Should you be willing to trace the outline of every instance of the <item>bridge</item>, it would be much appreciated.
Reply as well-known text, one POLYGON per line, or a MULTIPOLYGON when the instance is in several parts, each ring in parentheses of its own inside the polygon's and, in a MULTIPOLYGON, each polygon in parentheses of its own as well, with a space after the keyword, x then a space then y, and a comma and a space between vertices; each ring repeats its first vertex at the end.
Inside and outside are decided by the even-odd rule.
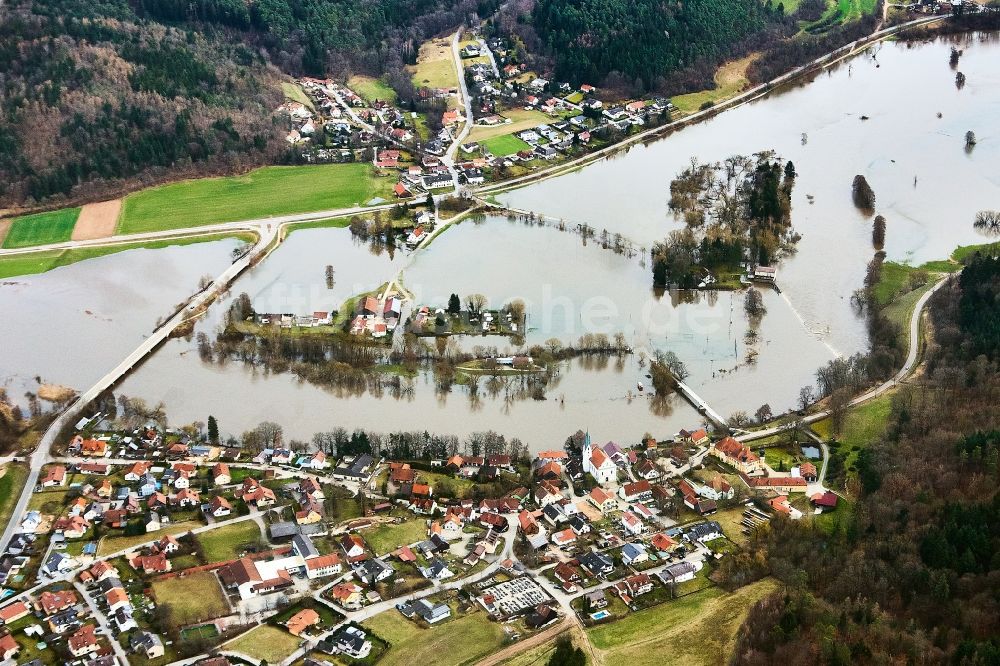
POLYGON ((690 386, 677 379, 676 384, 677 390, 697 411, 703 415, 717 427, 720 428, 726 427, 726 420, 717 412, 704 400, 693 391, 690 386))

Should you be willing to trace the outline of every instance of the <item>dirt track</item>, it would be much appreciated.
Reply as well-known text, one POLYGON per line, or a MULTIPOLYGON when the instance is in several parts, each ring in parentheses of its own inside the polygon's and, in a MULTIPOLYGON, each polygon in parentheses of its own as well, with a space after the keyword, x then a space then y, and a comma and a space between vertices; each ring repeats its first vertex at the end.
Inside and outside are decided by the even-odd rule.
POLYGON ((74 227, 71 239, 75 241, 99 239, 111 236, 115 232, 122 203, 121 198, 103 202, 84 205, 74 227))
POLYGON ((12 219, 8 219, 4 220, 0 220, 0 246, 2 246, 3 242, 8 231, 13 221, 12 219))
POLYGON ((570 629, 575 623, 572 617, 566 616, 562 621, 535 635, 511 645, 498 652, 492 654, 478 662, 477 666, 497 666, 526 651, 555 639, 558 635, 570 629))

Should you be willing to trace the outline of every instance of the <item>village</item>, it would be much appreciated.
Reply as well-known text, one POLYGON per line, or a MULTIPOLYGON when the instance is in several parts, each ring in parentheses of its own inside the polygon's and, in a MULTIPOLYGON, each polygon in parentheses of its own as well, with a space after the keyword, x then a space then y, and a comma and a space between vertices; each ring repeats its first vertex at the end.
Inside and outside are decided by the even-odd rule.
POLYGON ((465 36, 460 52, 461 78, 451 87, 420 88, 423 111, 404 110, 388 95, 359 94, 346 83, 306 77, 297 81, 310 104, 290 98, 279 110, 288 118, 288 141, 306 162, 370 161, 378 173, 397 178, 393 188, 396 199, 414 201, 526 173, 610 144, 636 129, 667 123, 677 110, 668 98, 658 97, 642 100, 620 100, 613 103, 600 99, 596 87, 586 84, 577 87, 540 78, 516 61, 514 51, 504 38, 486 39, 475 33, 465 36), (464 115, 459 108, 463 105, 470 107, 464 115))
POLYGON ((662 440, 646 436, 634 445, 594 444, 586 432, 577 432, 560 447, 523 458, 499 452, 394 461, 365 449, 343 454, 270 445, 212 442, 205 434, 168 430, 153 421, 131 431, 117 430, 108 415, 97 414, 76 423, 76 432, 42 471, 37 488, 0 565, 3 604, 0 608, 0 656, 25 664, 164 664, 188 658, 199 664, 375 661, 390 648, 385 624, 427 639, 471 624, 500 626, 503 644, 519 641, 567 621, 586 626, 612 622, 715 584, 712 572, 764 522, 836 512, 838 496, 822 487, 822 470, 806 459, 768 461, 772 449, 753 450, 732 437, 697 429, 662 440))

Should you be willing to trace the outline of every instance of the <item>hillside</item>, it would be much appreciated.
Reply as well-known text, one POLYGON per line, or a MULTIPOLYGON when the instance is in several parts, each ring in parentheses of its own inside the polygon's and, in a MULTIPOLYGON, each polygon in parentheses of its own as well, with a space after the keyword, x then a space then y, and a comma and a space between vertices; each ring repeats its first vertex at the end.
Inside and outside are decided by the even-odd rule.
POLYGON ((10 0, 0 6, 0 208, 58 204, 120 195, 122 189, 184 177, 241 172, 252 166, 282 162, 287 151, 282 124, 273 113, 282 101, 282 75, 394 72, 409 84, 403 65, 415 59, 420 42, 431 34, 453 27, 476 11, 493 12, 496 0, 265 0, 253 3, 231 0, 149 0, 133 3, 122 0, 10 0))
POLYGON ((249 47, 199 34, 138 21, 125 4, 106 3, 92 6, 80 0, 44 3, 27 1, 6 3, 0 11, 0 71, 4 72, 0 96, 0 207, 98 196, 128 181, 135 183, 162 179, 166 173, 188 175, 231 170, 273 159, 285 149, 272 115, 281 100, 279 73, 249 47))
POLYGON ((1000 656, 1000 496, 997 492, 1000 422, 996 406, 1000 397, 1000 355, 997 332, 1000 321, 1000 257, 975 257, 957 279, 936 293, 931 302, 933 336, 926 353, 926 372, 894 394, 882 437, 862 444, 851 469, 858 476, 853 498, 826 520, 774 521, 770 530, 756 534, 745 557, 728 562, 728 574, 735 580, 770 574, 788 584, 787 592, 759 603, 751 612, 742 631, 734 663, 751 665, 781 663, 920 663, 997 664, 1000 656))
POLYGON ((745 54, 748 50, 769 42, 794 30, 794 21, 785 17, 783 8, 768 3, 739 0, 689 0, 685 2, 664 2, 660 0, 536 0, 529 16, 541 52, 552 59, 556 78, 577 84, 582 82, 599 83, 615 71, 620 80, 638 89, 662 88, 668 83, 681 88, 691 85, 711 87, 711 75, 722 61, 745 54))

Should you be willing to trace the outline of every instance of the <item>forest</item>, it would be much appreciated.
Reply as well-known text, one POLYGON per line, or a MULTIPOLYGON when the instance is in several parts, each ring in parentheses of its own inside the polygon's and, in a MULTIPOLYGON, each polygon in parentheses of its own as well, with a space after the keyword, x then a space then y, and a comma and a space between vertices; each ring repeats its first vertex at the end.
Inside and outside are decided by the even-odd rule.
POLYGON ((747 551, 723 565, 727 580, 734 585, 764 575, 776 576, 786 588, 753 608, 741 631, 734 661, 741 664, 808 663, 831 664, 909 662, 995 665, 1000 659, 1000 496, 997 491, 1000 432, 1000 352, 996 327, 1000 319, 1000 257, 975 256, 961 274, 936 293, 931 302, 932 338, 927 347, 925 372, 895 392, 885 435, 861 449, 857 462, 858 488, 854 502, 840 509, 831 523, 779 520, 754 535, 747 551))
POLYGON ((3 5, 0 33, 0 205, 57 204, 68 199, 94 198, 110 191, 163 179, 166 170, 180 176, 238 170, 277 158, 286 150, 272 113, 282 101, 277 71, 258 53, 244 44, 134 20, 127 3, 91 4, 76 0, 43 3, 26 0, 3 5))
POLYGON ((553 60, 555 78, 573 83, 605 84, 609 76, 636 91, 657 90, 671 94, 710 87, 715 69, 722 61, 740 56, 794 33, 796 24, 777 3, 733 0, 691 0, 687 2, 659 2, 652 0, 536 0, 530 14, 530 21, 521 20, 515 27, 531 50, 537 50, 553 60))

